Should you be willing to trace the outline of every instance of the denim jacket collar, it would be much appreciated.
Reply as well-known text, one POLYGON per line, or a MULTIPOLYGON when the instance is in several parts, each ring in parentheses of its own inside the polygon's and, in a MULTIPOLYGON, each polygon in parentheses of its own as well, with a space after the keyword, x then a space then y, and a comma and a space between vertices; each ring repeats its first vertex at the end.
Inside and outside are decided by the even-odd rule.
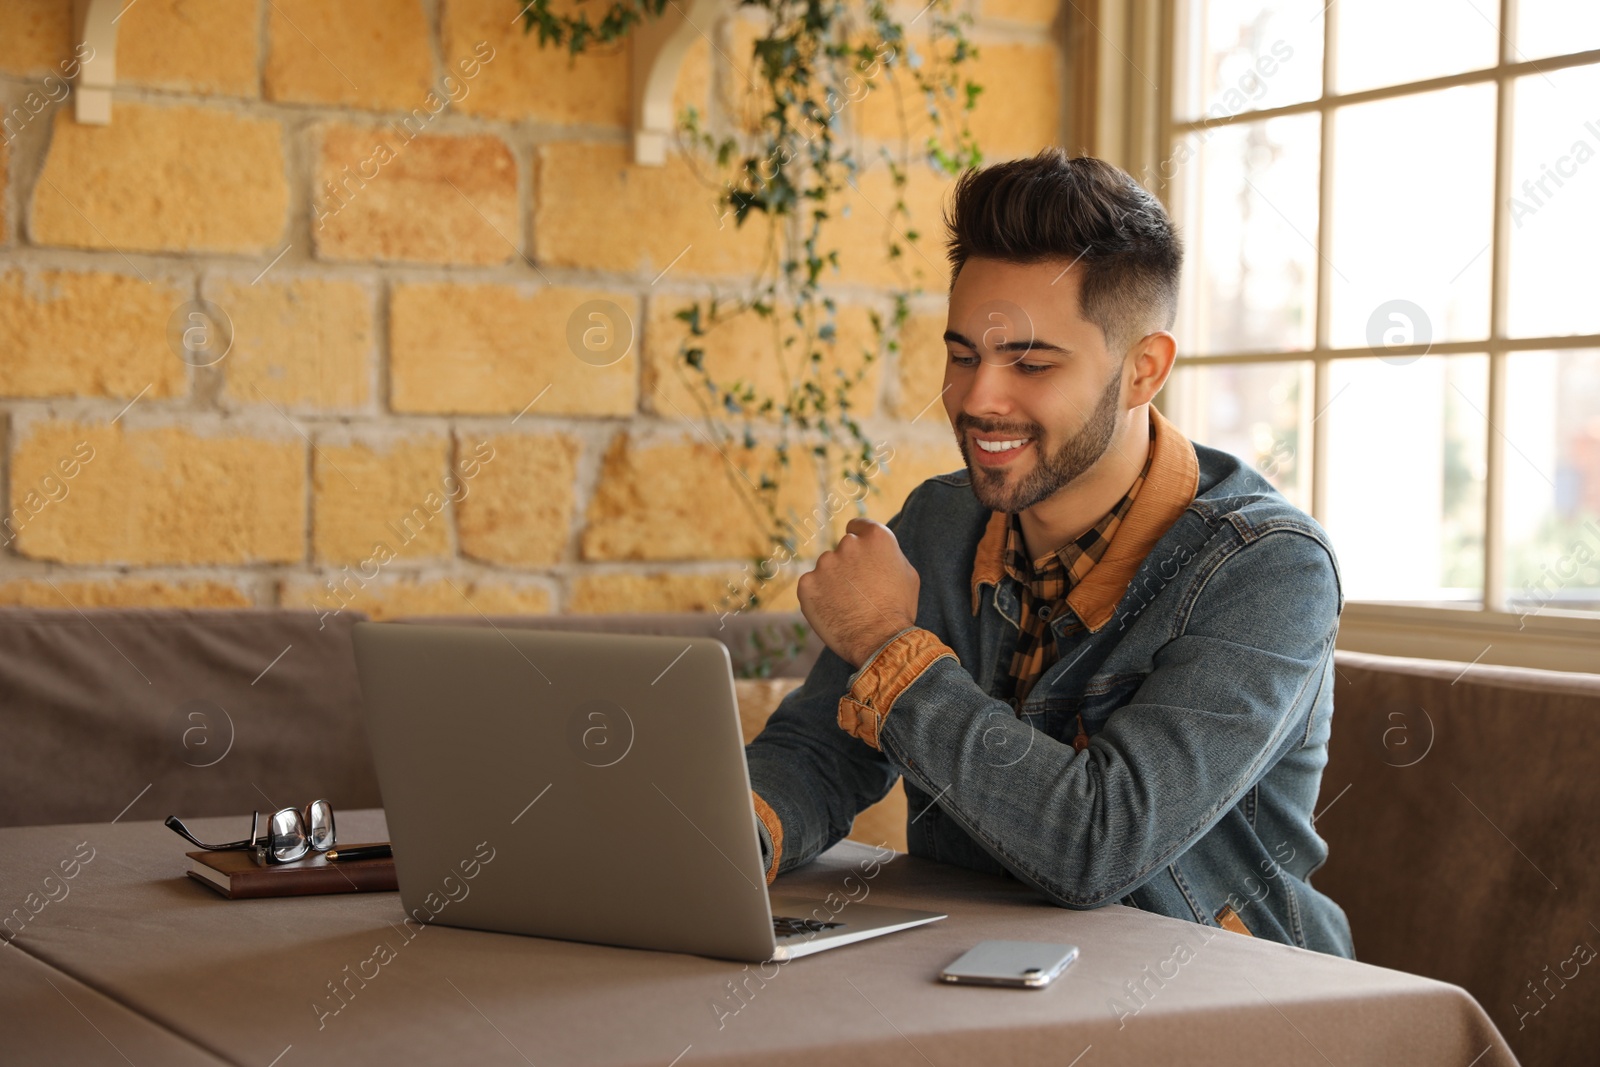
MULTIPOLYGON (((1152 548, 1196 497, 1199 465, 1192 443, 1152 405, 1148 410, 1155 429, 1153 456, 1146 481, 1102 558, 1071 590, 1066 602, 1092 632, 1098 632, 1112 618, 1136 572, 1152 548)), ((976 552, 971 583, 973 615, 979 611, 982 584, 998 585, 1004 574, 1003 560, 1008 514, 992 512, 976 552)))

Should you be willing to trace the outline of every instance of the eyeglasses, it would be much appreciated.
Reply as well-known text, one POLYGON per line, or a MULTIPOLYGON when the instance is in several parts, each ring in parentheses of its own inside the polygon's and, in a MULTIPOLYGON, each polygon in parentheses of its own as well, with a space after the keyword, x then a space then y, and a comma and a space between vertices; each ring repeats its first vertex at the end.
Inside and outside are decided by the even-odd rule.
POLYGON ((195 837, 175 815, 165 819, 165 825, 201 849, 214 851, 237 850, 255 851, 257 863, 276 864, 292 862, 303 858, 313 851, 325 852, 335 845, 335 827, 333 809, 327 800, 319 799, 311 802, 302 809, 287 807, 271 813, 267 818, 265 835, 261 829, 262 811, 253 812, 251 834, 248 839, 224 844, 207 844, 195 837))

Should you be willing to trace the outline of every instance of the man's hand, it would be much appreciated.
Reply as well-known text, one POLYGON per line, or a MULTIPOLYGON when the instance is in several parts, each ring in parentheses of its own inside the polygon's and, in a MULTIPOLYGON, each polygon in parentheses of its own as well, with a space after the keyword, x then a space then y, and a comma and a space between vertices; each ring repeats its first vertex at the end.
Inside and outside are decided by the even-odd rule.
POLYGON ((850 521, 837 547, 820 555, 814 569, 799 579, 796 592, 806 620, 830 649, 858 669, 871 654, 901 630, 914 625, 921 578, 901 552, 894 534, 883 524, 859 517, 850 521))

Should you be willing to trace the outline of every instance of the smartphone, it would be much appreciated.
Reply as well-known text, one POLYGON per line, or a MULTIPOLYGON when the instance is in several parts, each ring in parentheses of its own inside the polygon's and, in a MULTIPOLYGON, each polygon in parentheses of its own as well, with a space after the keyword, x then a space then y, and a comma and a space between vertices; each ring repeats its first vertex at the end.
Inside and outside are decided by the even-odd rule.
POLYGON ((1016 941, 988 940, 980 943, 947 966, 938 977, 946 982, 1027 988, 1045 988, 1077 958, 1079 948, 1074 945, 1016 941))

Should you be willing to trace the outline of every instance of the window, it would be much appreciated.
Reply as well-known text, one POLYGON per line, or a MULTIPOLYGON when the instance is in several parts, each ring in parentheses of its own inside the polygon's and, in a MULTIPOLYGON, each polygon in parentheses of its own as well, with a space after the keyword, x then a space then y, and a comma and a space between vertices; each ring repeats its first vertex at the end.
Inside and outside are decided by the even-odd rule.
POLYGON ((1600 619, 1600 141, 1600 5, 1586 0, 1185 0, 1167 8, 1172 96, 1156 142, 1165 152, 1151 186, 1164 197, 1189 243, 1177 333, 1181 349, 1164 408, 1193 439, 1238 454, 1328 529, 1339 555, 1348 598, 1477 613, 1514 627, 1533 617, 1600 619))

